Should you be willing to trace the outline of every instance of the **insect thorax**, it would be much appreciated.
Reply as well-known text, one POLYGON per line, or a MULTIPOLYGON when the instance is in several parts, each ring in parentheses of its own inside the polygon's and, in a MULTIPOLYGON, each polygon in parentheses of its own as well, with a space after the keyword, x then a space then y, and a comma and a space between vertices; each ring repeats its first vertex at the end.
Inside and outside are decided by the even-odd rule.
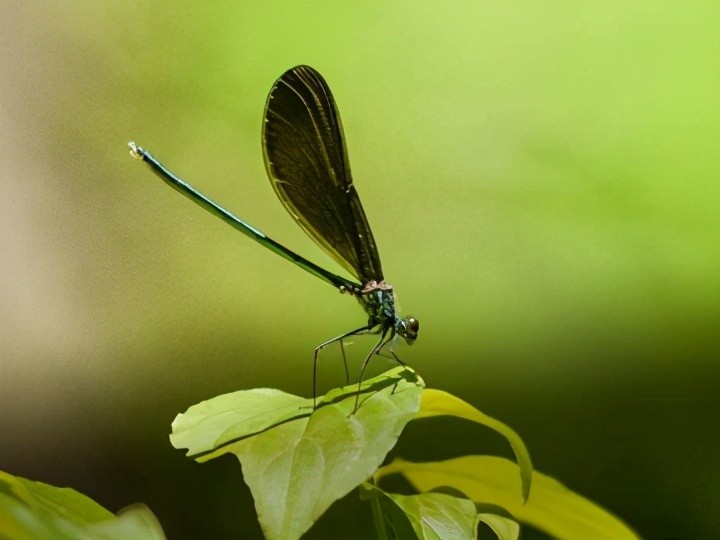
POLYGON ((357 293, 358 299, 369 317, 369 325, 373 326, 380 325, 384 327, 394 326, 397 318, 394 298, 392 286, 382 281, 381 282, 371 281, 365 285, 363 289, 357 293))

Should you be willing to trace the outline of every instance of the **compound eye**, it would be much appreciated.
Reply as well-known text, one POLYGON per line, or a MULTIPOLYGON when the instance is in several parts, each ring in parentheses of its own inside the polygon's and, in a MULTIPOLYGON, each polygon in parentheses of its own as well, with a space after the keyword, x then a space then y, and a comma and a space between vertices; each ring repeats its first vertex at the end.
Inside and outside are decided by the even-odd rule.
POLYGON ((419 321, 413 317, 409 317, 404 321, 405 331, 405 339, 412 341, 416 339, 419 332, 419 321))
POLYGON ((408 317, 406 320, 406 326, 409 333, 417 334, 419 330, 419 321, 413 317, 408 317))

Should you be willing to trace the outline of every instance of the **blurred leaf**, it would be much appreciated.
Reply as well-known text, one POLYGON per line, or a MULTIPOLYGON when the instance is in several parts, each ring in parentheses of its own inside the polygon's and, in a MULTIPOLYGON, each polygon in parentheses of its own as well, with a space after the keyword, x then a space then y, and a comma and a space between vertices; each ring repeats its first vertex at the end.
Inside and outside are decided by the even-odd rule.
POLYGON ((523 501, 527 501, 530 491, 532 476, 532 465, 528 451, 519 435, 507 425, 485 414, 466 402, 446 392, 433 389, 425 389, 421 396, 421 408, 417 419, 446 415, 455 416, 481 424, 497 432, 507 439, 516 457, 519 467, 523 501))
POLYGON ((122 511, 116 516, 87 497, 69 488, 60 488, 39 482, 29 480, 0 471, 0 537, 16 540, 33 540, 45 538, 61 539, 133 540, 137 538, 150 539, 165 539, 162 529, 153 513, 145 505, 134 505, 122 511))
POLYGON ((416 537, 423 540, 449 540, 476 539, 477 533, 478 514, 472 501, 466 499, 440 493, 428 493, 417 495, 403 495, 387 493, 372 484, 365 483, 362 488, 378 499, 383 513, 383 517, 387 518, 394 533, 393 538, 409 538, 408 530, 416 537))
POLYGON ((587 499, 571 491, 552 478, 533 471, 533 490, 526 504, 521 504, 516 495, 518 488, 518 466, 508 459, 491 456, 466 456, 441 462, 427 463, 413 463, 401 460, 397 460, 377 472, 376 479, 395 472, 404 475, 419 492, 426 492, 444 486, 451 486, 460 490, 477 503, 494 505, 505 509, 521 522, 541 530, 555 538, 566 539, 586 538, 615 540, 636 539, 637 535, 616 517, 587 499))
POLYGON ((359 409, 353 413, 358 385, 335 389, 322 397, 316 410, 312 411, 312 400, 292 396, 276 390, 241 391, 213 399, 192 407, 173 421, 172 443, 176 447, 193 448, 189 454, 200 462, 229 452, 236 455, 242 464, 244 478, 253 495, 260 523, 267 538, 296 538, 303 534, 330 505, 372 475, 395 443, 405 425, 418 412, 420 392, 424 383, 411 369, 396 368, 362 383, 359 409))

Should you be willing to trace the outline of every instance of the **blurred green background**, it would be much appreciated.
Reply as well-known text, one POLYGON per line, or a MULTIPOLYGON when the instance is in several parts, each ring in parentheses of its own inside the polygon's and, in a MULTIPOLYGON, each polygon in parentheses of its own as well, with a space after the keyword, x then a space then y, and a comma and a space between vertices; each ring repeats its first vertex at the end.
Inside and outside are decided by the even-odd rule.
MULTIPOLYGON (((720 527, 720 322, 719 9, 717 1, 605 1, 586 2, 286 3, 230 2, 192 8, 173 2, 3 2, 0 20, 0 306, 0 469, 80 490, 114 511, 137 500, 149 504, 171 538, 257 538, 261 534, 238 464, 230 458, 198 466, 170 447, 167 437, 173 417, 195 402, 236 389, 264 386, 310 395, 312 347, 365 321, 356 303, 242 236, 172 191, 127 154, 126 142, 135 139, 194 185, 277 240, 327 267, 340 271, 287 216, 265 176, 260 145, 261 112, 270 85, 284 70, 302 62, 312 65, 328 79, 343 117, 354 176, 382 255, 386 277, 397 289, 404 312, 422 320, 418 344, 399 351, 433 387, 449 390, 516 428, 530 448, 536 467, 613 511, 646 538, 716 538, 720 527)), ((497 437, 458 423, 437 422, 410 428, 394 455, 439 459, 467 451, 511 454, 497 437)), ((333 506, 307 537, 368 537, 371 512, 353 495, 333 506)), ((343 382, 338 351, 323 355, 321 382, 324 388, 343 382)), ((369 345, 360 338, 350 350, 356 362, 369 345)), ((379 358, 374 373, 390 366, 379 358)))

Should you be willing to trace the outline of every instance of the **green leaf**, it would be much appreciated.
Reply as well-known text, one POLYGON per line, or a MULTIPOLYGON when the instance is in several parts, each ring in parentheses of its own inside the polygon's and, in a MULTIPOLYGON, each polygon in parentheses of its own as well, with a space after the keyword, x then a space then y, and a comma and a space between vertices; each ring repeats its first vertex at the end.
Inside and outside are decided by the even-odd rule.
POLYGON ((478 516, 480 521, 486 524, 495 534, 499 540, 517 540, 520 536, 520 527, 517 522, 507 517, 491 513, 480 513, 478 516))
POLYGON ((532 478, 532 465, 528 451, 519 435, 507 425, 485 414, 466 402, 446 392, 433 389, 426 389, 422 392, 421 401, 421 408, 417 419, 448 415, 458 417, 481 424, 497 432, 507 439, 517 459, 521 480, 521 490, 523 501, 527 501, 530 493, 532 478))
POLYGON ((360 495, 361 499, 369 500, 372 505, 373 515, 373 519, 377 534, 378 540, 402 540, 415 538, 416 534, 408 516, 405 513, 398 505, 387 499, 386 493, 369 482, 365 482, 360 487, 360 495))
POLYGON ((143 505, 136 505, 121 512, 116 516, 87 497, 69 488, 60 488, 39 482, 29 480, 0 471, 0 536, 17 540, 33 540, 41 538, 63 539, 132 540, 138 538, 152 540, 165 538, 161 528, 153 513, 143 505))
POLYGON ((447 485, 461 491, 476 503, 500 506, 521 522, 542 530, 554 538, 567 539, 589 538, 614 540, 637 539, 637 535, 621 521, 599 506, 571 491, 552 478, 537 472, 533 472, 533 490, 526 504, 518 500, 517 492, 519 488, 517 464, 507 459, 493 456, 467 456, 440 462, 426 463, 414 463, 398 460, 380 469, 376 475, 376 479, 392 473, 402 473, 419 492, 427 492, 447 485))
POLYGON ((357 384, 331 391, 320 399, 317 410, 312 411, 312 401, 275 390, 240 391, 213 399, 192 407, 173 421, 172 443, 177 448, 188 448, 192 457, 200 462, 229 452, 236 455, 242 464, 244 478, 252 493, 260 523, 267 538, 294 539, 302 535, 327 508, 373 474, 396 441, 405 425, 418 411, 422 380, 409 368, 395 368, 378 377, 364 382, 361 388, 360 406, 354 414, 357 384))
POLYGON ((273 389, 253 389, 224 394, 190 407, 187 412, 177 416, 172 424, 171 444, 177 449, 186 448, 188 457, 196 458, 201 463, 224 453, 223 445, 230 442, 254 435, 290 420, 309 417, 312 412, 312 400, 292 395, 273 389))
POLYGON ((473 502, 467 499, 439 493, 428 493, 417 495, 402 495, 388 493, 369 483, 364 483, 363 489, 377 497, 385 517, 392 528, 394 538, 410 538, 409 531, 420 540, 457 540, 477 538, 478 513, 473 502))

